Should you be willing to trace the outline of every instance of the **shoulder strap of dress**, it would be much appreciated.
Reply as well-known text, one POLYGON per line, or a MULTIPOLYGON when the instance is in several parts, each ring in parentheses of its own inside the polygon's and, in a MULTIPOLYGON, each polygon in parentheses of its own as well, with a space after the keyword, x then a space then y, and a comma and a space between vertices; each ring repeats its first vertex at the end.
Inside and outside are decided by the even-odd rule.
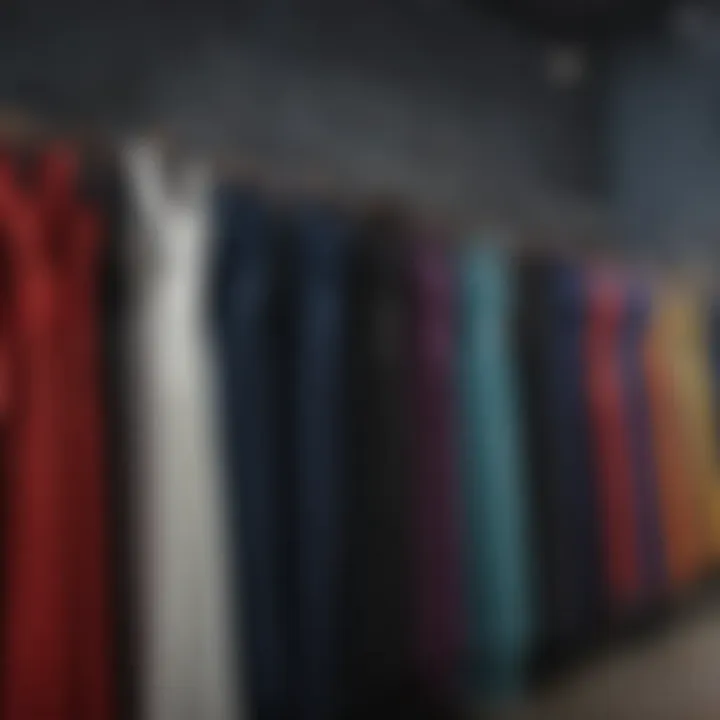
POLYGON ((162 157, 160 149, 149 140, 136 139, 126 143, 122 148, 120 155, 121 163, 126 179, 132 217, 138 225, 134 228, 129 237, 130 242, 124 243, 121 255, 124 273, 131 283, 140 287, 149 284, 162 263, 168 249, 164 232, 155 232, 165 226, 169 208, 169 199, 162 173, 162 157))
POLYGON ((210 200, 212 183, 211 172, 207 164, 201 161, 190 161, 180 170, 183 174, 181 185, 182 191, 180 198, 181 203, 195 212, 204 214, 210 212, 210 200))
POLYGON ((162 159, 160 150, 150 140, 136 139, 127 143, 123 149, 122 156, 129 187, 130 196, 138 212, 145 217, 157 218, 159 213, 164 212, 168 202, 168 196, 161 170, 162 159))

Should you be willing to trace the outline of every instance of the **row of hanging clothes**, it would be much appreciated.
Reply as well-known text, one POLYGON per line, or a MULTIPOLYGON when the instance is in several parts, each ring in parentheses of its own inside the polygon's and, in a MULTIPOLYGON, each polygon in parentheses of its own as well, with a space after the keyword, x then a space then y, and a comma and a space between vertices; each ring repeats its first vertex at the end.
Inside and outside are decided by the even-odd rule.
POLYGON ((687 594, 720 566, 720 461, 718 454, 720 383, 720 310, 714 296, 686 283, 659 282, 637 271, 546 252, 511 252, 479 235, 457 242, 396 212, 375 212, 363 217, 307 196, 279 205, 257 188, 216 178, 203 163, 181 163, 170 172, 161 146, 139 140, 125 145, 103 171, 90 173, 70 145, 0 155, 0 458, 2 470, 2 567, 0 714, 7 720, 186 720, 450 717, 478 697, 488 700, 517 696, 530 682, 539 659, 571 658, 611 631, 687 594))

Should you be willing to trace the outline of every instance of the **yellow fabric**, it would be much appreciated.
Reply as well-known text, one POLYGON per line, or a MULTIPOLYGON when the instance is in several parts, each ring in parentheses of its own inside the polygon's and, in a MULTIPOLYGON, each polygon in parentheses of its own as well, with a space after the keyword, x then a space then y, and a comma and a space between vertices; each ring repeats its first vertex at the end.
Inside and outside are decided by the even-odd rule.
POLYGON ((678 324, 671 296, 663 291, 657 293, 653 305, 653 311, 644 347, 644 356, 657 476, 659 503, 663 527, 669 578, 671 584, 677 591, 688 585, 698 576, 701 558, 701 546, 697 523, 697 506, 682 435, 683 423, 680 416, 680 396, 673 359, 677 346, 676 337, 678 324))
POLYGON ((720 495, 718 483, 718 470, 714 442, 714 425, 708 337, 701 295, 685 290, 674 294, 670 301, 669 320, 671 331, 672 345, 668 349, 678 390, 680 434, 689 482, 693 484, 697 503, 698 525, 703 545, 703 565, 717 563, 720 559, 720 495))

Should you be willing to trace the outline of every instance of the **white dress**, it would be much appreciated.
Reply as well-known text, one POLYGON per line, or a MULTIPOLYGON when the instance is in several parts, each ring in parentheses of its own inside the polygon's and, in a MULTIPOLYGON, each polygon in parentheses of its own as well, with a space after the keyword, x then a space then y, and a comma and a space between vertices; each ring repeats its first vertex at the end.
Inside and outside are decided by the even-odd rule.
POLYGON ((138 566, 140 570, 141 644, 143 648, 141 706, 146 720, 223 720, 241 717, 240 677, 232 643, 238 604, 230 599, 228 530, 224 507, 224 477, 214 403, 215 384, 205 301, 210 249, 210 181, 201 167, 185 167, 171 183, 166 181, 161 153, 149 143, 136 143, 127 148, 125 156, 130 192, 133 225, 127 246, 130 274, 130 358, 134 393, 131 438, 134 442, 138 493, 138 566))

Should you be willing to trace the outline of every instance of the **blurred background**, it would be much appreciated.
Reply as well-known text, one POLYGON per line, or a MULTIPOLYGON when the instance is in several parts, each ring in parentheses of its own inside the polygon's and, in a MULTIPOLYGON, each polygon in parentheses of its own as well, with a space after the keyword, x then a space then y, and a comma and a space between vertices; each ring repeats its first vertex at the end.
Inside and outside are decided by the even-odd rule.
POLYGON ((264 1, 144 3, 131 0, 120 3, 5 2, 0 19, 0 88, 4 100, 61 120, 117 127, 166 123, 206 144, 252 151, 268 166, 316 166, 341 181, 467 203, 481 211, 558 217, 602 215, 622 225, 624 242, 669 251, 673 245, 696 245, 709 253, 718 188, 718 65, 720 13, 715 2, 615 2, 435 0, 264 1))
MULTIPOLYGON (((717 233, 720 222, 720 3, 552 0, 264 0, 89 3, 91 2, 4 2, 0 11, 0 102, 69 127, 101 127, 112 133, 163 126, 214 154, 231 147, 276 175, 321 172, 343 187, 363 193, 385 192, 406 197, 419 207, 427 202, 493 221, 571 228, 580 247, 584 233, 619 253, 673 262, 689 258, 720 263, 717 233)), ((563 673, 521 706, 502 711, 514 717, 621 718, 714 718, 720 711, 720 604, 707 597, 670 626, 563 673)))

